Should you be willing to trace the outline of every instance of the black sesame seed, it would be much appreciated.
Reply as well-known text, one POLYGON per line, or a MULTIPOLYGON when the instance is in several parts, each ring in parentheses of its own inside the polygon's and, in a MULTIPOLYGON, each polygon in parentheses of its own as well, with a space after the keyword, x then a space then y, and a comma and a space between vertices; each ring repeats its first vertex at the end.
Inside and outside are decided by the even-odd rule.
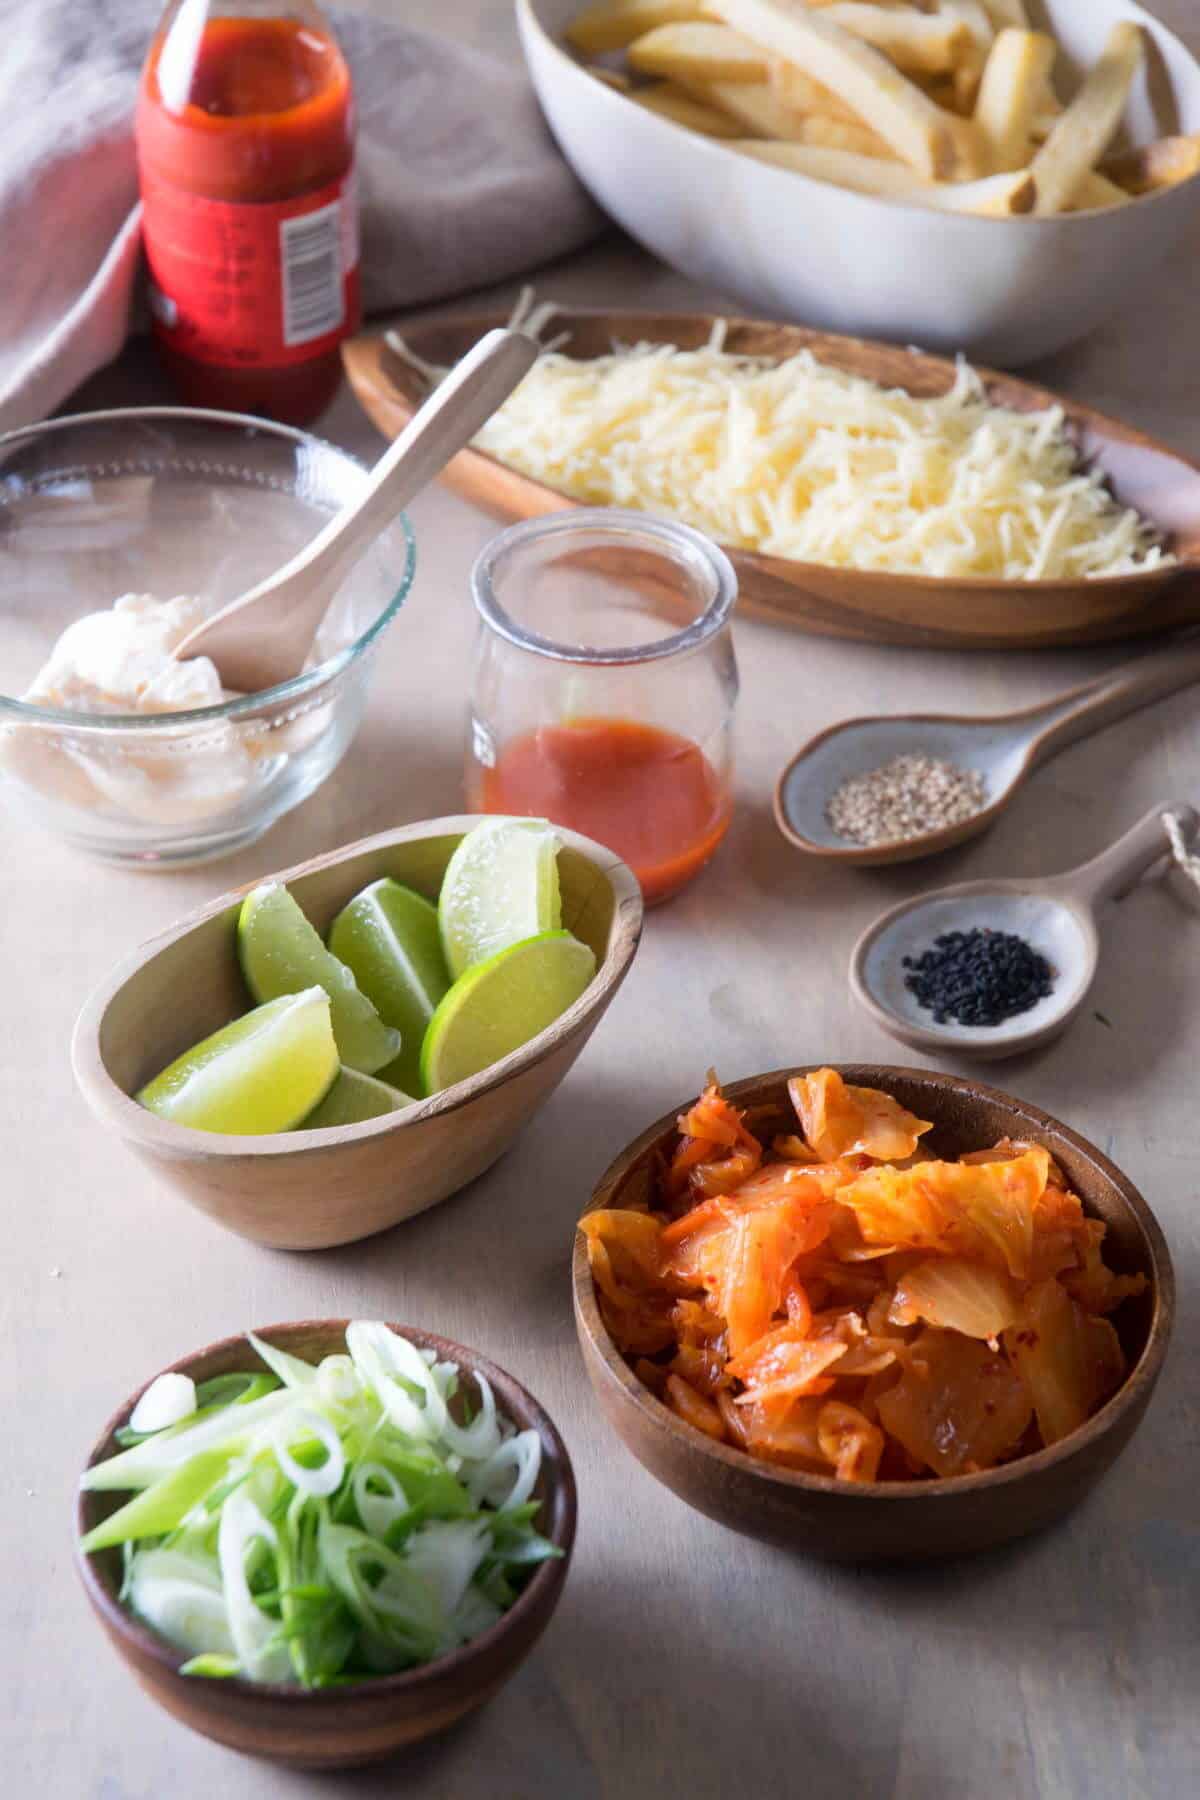
POLYGON ((922 1007, 933 1012, 936 1024, 956 1023, 973 1026, 993 1026, 1030 1009, 1053 991, 1054 972, 1044 957, 1018 935, 981 928, 940 933, 931 947, 915 957, 904 956, 901 966, 912 971, 903 982, 922 1007))

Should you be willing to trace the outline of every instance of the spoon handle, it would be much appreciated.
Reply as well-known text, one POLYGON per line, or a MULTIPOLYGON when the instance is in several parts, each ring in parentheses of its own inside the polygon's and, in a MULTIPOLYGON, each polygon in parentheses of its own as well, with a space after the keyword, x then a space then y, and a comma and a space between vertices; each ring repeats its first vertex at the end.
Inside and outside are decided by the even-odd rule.
POLYGON ((1200 821, 1191 806, 1164 802, 1153 809, 1127 833, 1093 859, 1047 884, 1086 906, 1094 907, 1106 899, 1122 897, 1145 871, 1170 851, 1162 820, 1165 811, 1175 811, 1186 838, 1193 838, 1200 821))
POLYGON ((1031 742, 1029 767, 1038 766, 1062 748, 1131 713, 1200 680, 1200 635, 1189 633, 1167 646, 1097 681, 1070 692, 1045 708, 1032 722, 1036 732, 1031 742))
POLYGON ((531 368, 539 353, 539 344, 522 332, 497 328, 485 334, 439 384, 372 469, 365 489, 350 507, 342 509, 292 562, 261 585, 270 588, 303 573, 307 581, 318 579, 330 594, 345 562, 383 531, 410 499, 420 492, 458 451, 464 447, 531 368))

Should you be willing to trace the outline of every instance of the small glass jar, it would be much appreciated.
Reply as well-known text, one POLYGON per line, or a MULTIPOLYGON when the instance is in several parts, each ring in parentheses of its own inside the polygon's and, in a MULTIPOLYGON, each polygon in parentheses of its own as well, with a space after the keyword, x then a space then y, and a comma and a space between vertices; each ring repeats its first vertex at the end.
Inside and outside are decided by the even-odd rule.
POLYGON ((732 719, 739 684, 729 621, 738 586, 729 558, 693 528, 619 509, 593 508, 542 517, 513 526, 494 539, 475 562, 471 586, 481 622, 476 651, 466 763, 466 787, 471 810, 543 817, 602 842, 630 864, 650 906, 678 892, 711 858, 728 828, 732 795, 732 719))

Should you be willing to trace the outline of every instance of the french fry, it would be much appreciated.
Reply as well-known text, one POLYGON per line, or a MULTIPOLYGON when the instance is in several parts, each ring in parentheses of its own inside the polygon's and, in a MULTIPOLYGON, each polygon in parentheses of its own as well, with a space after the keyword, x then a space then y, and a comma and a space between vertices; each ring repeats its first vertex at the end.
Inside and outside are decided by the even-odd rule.
POLYGON ((587 65, 587 72, 600 82, 622 93, 631 93, 633 84, 628 75, 622 71, 599 64, 587 65))
POLYGON ((865 4, 858 0, 833 0, 819 11, 820 19, 837 25, 879 50, 902 70, 929 73, 953 70, 970 46, 970 34, 962 21, 947 16, 925 13, 912 6, 865 4))
POLYGON ((1033 141, 1039 145, 1045 142, 1064 109, 1048 80, 1044 86, 1031 120, 1030 130, 1033 141))
POLYGON ((690 21, 657 27, 629 45, 627 55, 630 66, 639 72, 679 81, 764 83, 769 75, 770 56, 728 27, 712 21, 690 21))
POLYGON ((974 94, 968 95, 961 82, 957 82, 953 72, 942 75, 926 77, 912 76, 935 104, 944 111, 961 117, 969 115, 972 111, 974 94))
POLYGON ((1057 51, 1054 39, 1040 33, 1006 28, 997 36, 985 66, 974 118, 985 145, 990 168, 997 172, 1011 171, 1028 165, 1033 153, 1033 121, 1044 96, 1057 51))
POLYGON ((982 139, 973 119, 947 114, 947 127, 955 144, 958 180, 977 180, 989 173, 986 154, 982 139))
POLYGON ((1093 170, 1086 174, 1075 190, 1068 211, 1073 212, 1103 209, 1130 203, 1131 197, 1125 190, 1098 171, 1093 170))
POLYGON ((1106 209, 1200 175, 1200 134, 1179 134, 1135 150, 1110 150, 1144 56, 1143 32, 1129 19, 1112 27, 1103 52, 1068 107, 1055 94, 1052 78, 1057 47, 1052 36, 1031 28, 1025 0, 593 0, 566 30, 570 43, 591 58, 624 49, 622 68, 589 63, 588 72, 661 117, 765 161, 856 191, 942 210, 1004 216, 1106 209))
POLYGON ((959 148, 947 121, 947 115, 875 49, 825 17, 828 8, 810 13, 796 13, 777 0, 709 0, 724 21, 835 93, 880 135, 904 161, 930 180, 959 173, 959 148))
POLYGON ((811 147, 849 151, 864 156, 896 162, 895 155, 890 146, 867 126, 863 124, 822 114, 810 114, 801 119, 795 141, 811 147))
POLYGON ((1033 180, 1027 171, 1006 173, 971 182, 945 183, 928 181, 900 163, 856 155, 850 152, 774 141, 736 140, 727 147, 762 161, 865 194, 900 200, 938 210, 979 214, 986 216, 1005 216, 1032 211, 1035 197, 1033 180))
POLYGON ((697 83, 681 82, 700 102, 717 107, 736 127, 735 135, 802 141, 803 116, 790 108, 766 81, 755 84, 720 82, 697 83))
POLYGON ((1200 173, 1200 134, 1169 136, 1136 149, 1107 156, 1100 165, 1100 172, 1134 197, 1175 185, 1200 173))
POLYGON ((1121 21, 1112 28, 1103 52, 1070 105, 1064 111, 1030 165, 1037 189, 1035 211, 1040 215, 1061 212, 1070 204, 1085 175, 1093 168, 1119 126, 1132 83, 1142 63, 1144 51, 1141 29, 1130 21, 1121 21))
POLYGON ((685 80, 678 83, 703 103, 714 105, 740 125, 739 135, 853 150, 862 154, 892 158, 890 147, 866 125, 853 119, 798 112, 781 98, 777 90, 767 84, 713 82, 693 84, 685 80))
POLYGON ((967 31, 981 57, 987 54, 997 34, 997 28, 982 0, 938 0, 937 11, 942 15, 960 22, 967 31))
POLYGON ((624 48, 646 32, 665 24, 703 18, 705 10, 703 0, 598 0, 586 8, 566 27, 565 36, 575 49, 589 57, 624 48))
POLYGON ((983 0, 983 4, 993 23, 998 29, 1009 27, 1020 29, 1030 29, 1030 21, 1024 0, 983 0))
POLYGON ((805 115, 818 115, 858 122, 858 115, 827 88, 818 83, 792 64, 778 57, 771 57, 770 62, 770 83, 783 101, 795 111, 805 115))
POLYGON ((946 18, 958 21, 966 31, 968 40, 950 76, 954 95, 954 110, 966 113, 971 111, 976 100, 985 62, 996 35, 995 28, 980 0, 940 0, 938 11, 946 18))
POLYGON ((740 139, 745 129, 727 114, 666 82, 655 85, 632 90, 628 96, 635 104, 702 135, 722 139, 740 139))

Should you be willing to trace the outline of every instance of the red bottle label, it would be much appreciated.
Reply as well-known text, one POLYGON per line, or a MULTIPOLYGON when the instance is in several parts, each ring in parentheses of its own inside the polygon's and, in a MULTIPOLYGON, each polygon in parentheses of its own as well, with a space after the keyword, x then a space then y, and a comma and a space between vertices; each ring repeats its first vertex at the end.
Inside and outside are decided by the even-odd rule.
POLYGON ((150 303, 157 335, 166 345, 197 363, 267 370, 304 363, 330 351, 357 326, 359 305, 357 211, 353 171, 318 190, 278 202, 225 202, 198 197, 142 167, 143 237, 151 277, 150 303))

